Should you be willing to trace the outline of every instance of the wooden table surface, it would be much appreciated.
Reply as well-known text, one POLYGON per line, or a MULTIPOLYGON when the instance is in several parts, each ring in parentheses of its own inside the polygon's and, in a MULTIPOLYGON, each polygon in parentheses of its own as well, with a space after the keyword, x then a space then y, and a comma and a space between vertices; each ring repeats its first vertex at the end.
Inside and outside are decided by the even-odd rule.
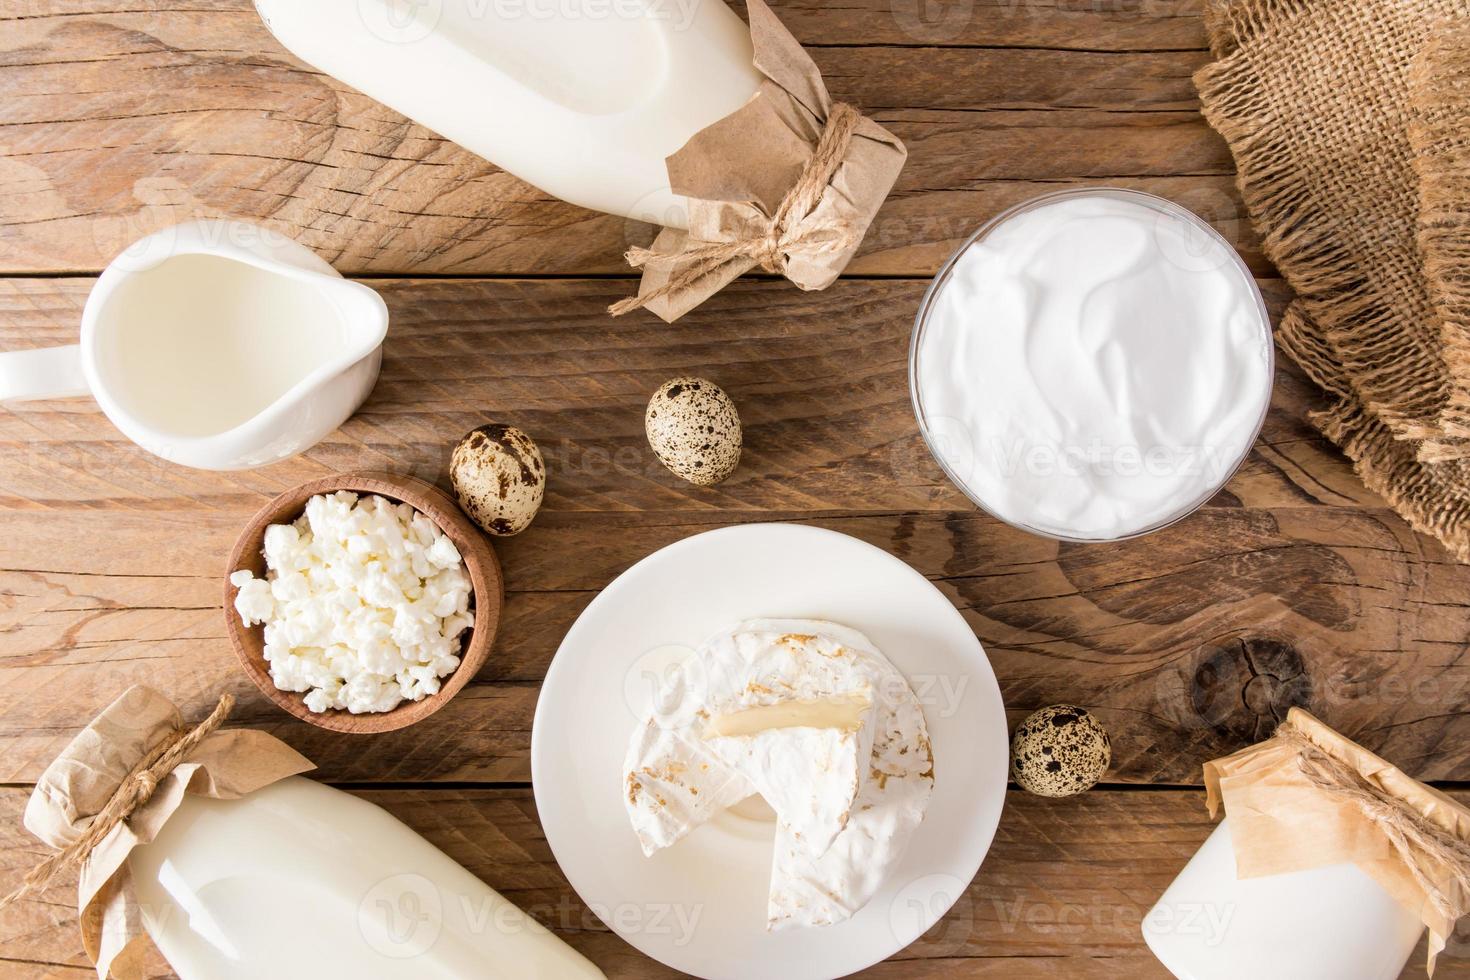
MULTIPOLYGON (((743 521, 799 521, 852 533, 910 562, 952 599, 988 649, 1013 724, 1032 709, 1063 700, 1088 706, 1113 733, 1114 765, 1105 785, 1076 800, 1046 801, 1011 790, 993 849, 965 898, 928 934, 868 977, 1163 977, 1138 935, 1139 920, 1208 832, 1199 765, 1267 734, 1296 703, 1414 773, 1455 790, 1470 777, 1470 574, 1363 488, 1343 458, 1308 425, 1316 393, 1284 364, 1262 437, 1237 477, 1195 517, 1137 542, 1076 547, 1026 536, 976 512, 924 451, 908 401, 905 360, 912 318, 928 277, 967 234, 1001 208, 1046 190, 1104 184, 1152 190, 1205 214, 1240 248, 1276 311, 1287 298, 1242 215, 1226 147, 1199 116, 1190 74, 1208 59, 1196 0, 777 0, 774 7, 822 67, 835 97, 859 104, 908 143, 909 163, 848 275, 824 293, 803 293, 783 281, 745 279, 672 327, 641 313, 614 322, 602 310, 632 288, 619 254, 649 229, 558 203, 293 59, 267 34, 247 0, 9 0, 0 6, 0 350, 73 342, 92 276, 122 247, 151 230, 192 217, 237 215, 285 232, 382 292, 393 314, 381 383, 358 416, 304 456, 257 471, 216 475, 161 463, 126 441, 87 399, 25 404, 0 411, 0 891, 43 852, 18 826, 29 785, 78 729, 128 684, 149 682, 199 717, 223 690, 241 699, 234 721, 272 732, 317 761, 321 777, 384 805, 618 977, 668 977, 588 914, 552 860, 530 796, 528 750, 537 689, 563 633, 600 588, 642 556, 700 530, 743 521), (339 470, 389 470, 445 483, 449 447, 466 430, 491 419, 520 425, 541 442, 551 473, 544 511, 529 532, 498 545, 509 586, 502 632, 492 661, 450 706, 415 728, 365 739, 335 735, 294 721, 259 697, 232 659, 219 602, 226 554, 245 518, 280 489, 339 470), (739 472, 712 490, 681 483, 657 465, 642 437, 642 405, 660 382, 682 372, 713 377, 736 398, 748 441, 739 472)), ((85 976, 69 881, 0 915, 0 972, 7 976, 85 976)), ((1454 942, 1437 976, 1470 977, 1470 946, 1454 942)))

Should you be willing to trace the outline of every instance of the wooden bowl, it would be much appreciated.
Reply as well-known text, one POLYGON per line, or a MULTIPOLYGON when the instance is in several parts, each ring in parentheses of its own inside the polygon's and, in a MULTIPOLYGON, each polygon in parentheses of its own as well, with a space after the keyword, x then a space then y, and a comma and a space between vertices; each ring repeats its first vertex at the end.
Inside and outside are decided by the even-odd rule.
POLYGON ((503 604, 503 576, 492 545, 449 496, 432 484, 410 477, 381 474, 348 474, 312 481, 285 492, 263 507, 251 520, 234 547, 226 573, 225 616, 232 645, 246 673, 266 697, 291 715, 321 728, 348 733, 378 733, 404 728, 436 712, 475 676, 487 658, 497 630, 503 604), (263 626, 245 627, 234 607, 237 590, 228 577, 242 568, 263 579, 267 571, 263 551, 265 531, 269 525, 291 523, 301 516, 309 498, 341 490, 377 495, 408 504, 431 519, 448 536, 462 556, 471 580, 475 623, 465 636, 460 666, 444 679, 440 692, 418 701, 404 701, 387 712, 353 714, 341 709, 313 713, 304 703, 304 694, 280 690, 274 685, 264 654, 263 626))

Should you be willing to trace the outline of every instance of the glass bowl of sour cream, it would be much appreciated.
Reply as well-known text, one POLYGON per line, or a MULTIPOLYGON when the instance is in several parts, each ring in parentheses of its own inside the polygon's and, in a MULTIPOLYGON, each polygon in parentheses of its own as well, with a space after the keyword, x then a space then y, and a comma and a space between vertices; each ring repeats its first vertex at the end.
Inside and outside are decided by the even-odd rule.
POLYGON ((1065 542, 1117 541, 1155 531, 1191 514, 1228 482, 1250 451, 1269 408, 1274 362, 1270 320, 1255 280, 1230 244, 1198 216, 1156 195, 1115 188, 1086 188, 1044 195, 1007 210, 981 227, 941 268, 920 304, 910 350, 910 391, 925 443, 951 480, 981 509, 1015 527, 1065 542))

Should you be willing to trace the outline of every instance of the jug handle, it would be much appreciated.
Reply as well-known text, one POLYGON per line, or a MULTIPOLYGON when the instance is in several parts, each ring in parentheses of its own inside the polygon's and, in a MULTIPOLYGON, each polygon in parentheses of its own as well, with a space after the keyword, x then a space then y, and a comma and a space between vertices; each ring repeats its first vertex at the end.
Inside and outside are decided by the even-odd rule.
POLYGON ((71 397, 89 394, 90 390, 83 372, 79 344, 49 348, 16 351, 0 353, 0 403, 42 399, 71 397))

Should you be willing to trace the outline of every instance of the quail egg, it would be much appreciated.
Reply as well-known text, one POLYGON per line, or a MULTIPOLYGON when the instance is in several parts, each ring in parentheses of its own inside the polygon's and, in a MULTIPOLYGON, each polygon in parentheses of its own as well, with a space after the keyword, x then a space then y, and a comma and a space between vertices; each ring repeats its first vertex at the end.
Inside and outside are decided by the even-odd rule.
POLYGON ((1050 797, 1063 797, 1080 793, 1092 787, 1105 773, 1111 761, 1109 735, 1087 710, 1073 705, 1060 704, 1040 709, 1029 716, 1016 728, 1011 744, 1013 777, 1022 788, 1034 794, 1050 797))
POLYGON ((499 424, 489 424, 474 429, 463 438, 452 452, 450 476, 460 506, 475 522, 492 535, 509 536, 523 531, 536 516, 544 496, 546 477, 544 460, 535 442, 519 428, 499 424))
POLYGON ((680 377, 665 382, 650 399, 645 416, 646 435, 650 445, 661 462, 674 474, 697 485, 712 485, 728 477, 738 465, 742 446, 742 428, 735 405, 725 391, 709 380, 695 377, 680 377))

